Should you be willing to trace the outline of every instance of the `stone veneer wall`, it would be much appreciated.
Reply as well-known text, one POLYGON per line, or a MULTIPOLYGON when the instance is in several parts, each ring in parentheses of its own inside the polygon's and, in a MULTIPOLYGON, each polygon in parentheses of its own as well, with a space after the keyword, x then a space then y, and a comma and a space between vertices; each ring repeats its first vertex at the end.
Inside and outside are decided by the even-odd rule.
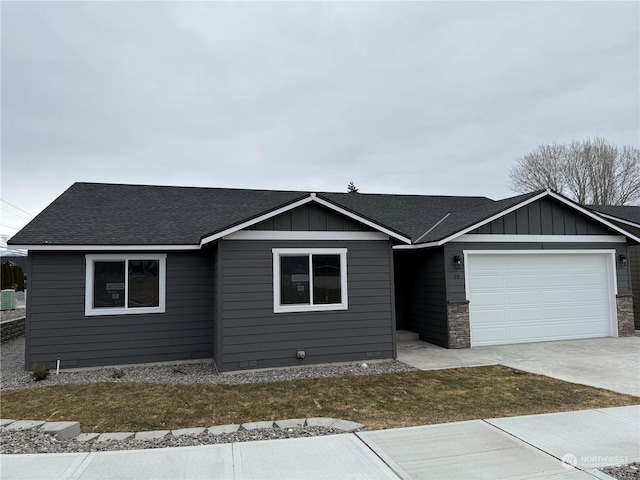
POLYGON ((635 332, 634 320, 633 297, 632 295, 620 295, 616 297, 616 302, 618 326, 618 336, 621 337, 634 336, 635 332))
POLYGON ((0 338, 2 343, 6 342, 10 340, 21 336, 25 334, 25 321, 26 317, 22 317, 14 320, 9 320, 4 322, 0 324, 0 338))
POLYGON ((469 301, 465 301, 461 302, 447 302, 448 328, 448 348, 454 349, 463 348, 470 348, 470 333, 469 310, 469 301))

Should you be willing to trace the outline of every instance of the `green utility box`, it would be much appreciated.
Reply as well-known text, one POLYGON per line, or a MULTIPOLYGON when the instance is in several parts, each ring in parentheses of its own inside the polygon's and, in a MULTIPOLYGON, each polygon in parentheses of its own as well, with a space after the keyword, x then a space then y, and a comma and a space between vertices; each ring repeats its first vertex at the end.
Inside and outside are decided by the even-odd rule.
POLYGON ((16 306, 15 291, 12 289, 4 289, 0 291, 0 310, 4 311, 7 310, 15 310, 16 306))

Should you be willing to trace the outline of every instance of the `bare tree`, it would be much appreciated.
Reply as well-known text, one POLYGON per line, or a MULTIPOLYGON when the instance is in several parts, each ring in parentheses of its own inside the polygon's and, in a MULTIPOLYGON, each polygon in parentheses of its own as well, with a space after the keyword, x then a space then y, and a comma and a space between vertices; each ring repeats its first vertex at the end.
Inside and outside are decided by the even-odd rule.
POLYGON ((509 171, 509 186, 513 191, 521 193, 543 188, 549 188, 565 195, 582 204, 623 205, 637 203, 640 199, 640 150, 632 146, 619 147, 611 144, 601 137, 593 140, 575 141, 568 145, 562 144, 543 144, 533 151, 521 157, 509 171))

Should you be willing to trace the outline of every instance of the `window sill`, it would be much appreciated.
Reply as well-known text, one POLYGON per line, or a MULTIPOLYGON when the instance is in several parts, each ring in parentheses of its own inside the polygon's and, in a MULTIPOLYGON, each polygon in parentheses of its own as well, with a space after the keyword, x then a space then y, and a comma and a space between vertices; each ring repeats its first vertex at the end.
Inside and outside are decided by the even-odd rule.
POLYGON ((165 309, 158 307, 151 308, 133 308, 129 309, 119 308, 114 308, 94 309, 85 311, 85 316, 103 316, 126 315, 150 314, 165 313, 165 309))
POLYGON ((345 304, 314 305, 298 305, 276 306, 274 308, 274 313, 289 313, 312 312, 340 311, 348 310, 348 306, 345 302, 345 304))

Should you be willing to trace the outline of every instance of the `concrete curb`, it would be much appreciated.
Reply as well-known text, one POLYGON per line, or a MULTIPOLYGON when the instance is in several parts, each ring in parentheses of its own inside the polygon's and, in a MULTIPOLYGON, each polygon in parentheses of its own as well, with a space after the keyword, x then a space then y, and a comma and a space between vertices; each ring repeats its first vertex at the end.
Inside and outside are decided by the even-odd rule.
POLYGON ((203 427, 187 428, 172 430, 129 432, 80 433, 80 422, 50 422, 26 420, 0 419, 0 427, 10 430, 40 429, 45 433, 51 434, 63 440, 73 439, 84 442, 99 441, 126 440, 130 439, 139 440, 162 438, 167 436, 198 435, 206 431, 213 435, 231 434, 240 430, 285 429, 300 427, 326 427, 350 433, 364 430, 365 426, 355 422, 340 419, 321 417, 315 418, 279 420, 273 421, 250 422, 243 424, 215 425, 208 428, 203 427))

